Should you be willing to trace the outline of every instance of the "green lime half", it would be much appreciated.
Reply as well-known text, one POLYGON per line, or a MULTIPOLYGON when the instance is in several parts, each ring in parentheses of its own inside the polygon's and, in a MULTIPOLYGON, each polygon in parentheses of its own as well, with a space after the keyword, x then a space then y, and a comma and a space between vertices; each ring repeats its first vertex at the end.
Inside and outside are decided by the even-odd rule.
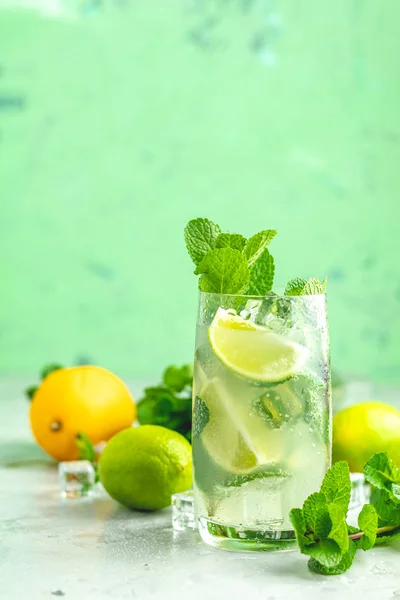
POLYGON ((309 352, 307 348, 288 338, 271 332, 224 309, 219 308, 209 329, 209 338, 212 349, 218 358, 230 369, 236 373, 248 379, 264 383, 274 383, 286 380, 301 370, 308 356, 309 352))

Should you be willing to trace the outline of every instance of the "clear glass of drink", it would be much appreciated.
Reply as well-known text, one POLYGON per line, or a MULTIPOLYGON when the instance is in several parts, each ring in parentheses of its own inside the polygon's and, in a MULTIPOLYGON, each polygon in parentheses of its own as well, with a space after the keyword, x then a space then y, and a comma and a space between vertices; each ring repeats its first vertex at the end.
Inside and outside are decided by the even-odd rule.
POLYGON ((193 446, 195 511, 203 541, 213 546, 241 550, 287 550, 295 545, 295 538, 289 515, 291 508, 300 506, 311 493, 318 490, 331 461, 331 408, 329 339, 327 323, 326 298, 324 294, 292 297, 271 293, 264 297, 200 293, 196 340, 193 397, 193 446))

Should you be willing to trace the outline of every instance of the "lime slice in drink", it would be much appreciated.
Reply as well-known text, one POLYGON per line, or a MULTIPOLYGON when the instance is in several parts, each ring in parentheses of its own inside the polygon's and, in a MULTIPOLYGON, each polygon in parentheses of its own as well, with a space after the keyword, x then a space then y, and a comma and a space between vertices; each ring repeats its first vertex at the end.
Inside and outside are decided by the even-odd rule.
POLYGON ((288 338, 271 332, 224 309, 219 308, 209 329, 209 338, 212 349, 216 355, 229 369, 242 376, 255 381, 266 383, 275 383, 283 381, 291 377, 301 369, 307 359, 309 352, 307 348, 288 338))
POLYGON ((239 476, 247 476, 253 480, 259 471, 261 476, 275 475, 280 470, 277 462, 281 460, 282 452, 282 445, 276 431, 270 429, 259 415, 250 412, 249 406, 243 399, 241 395, 236 396, 228 392, 221 380, 216 378, 204 386, 200 393, 201 400, 208 409, 208 420, 200 434, 201 443, 209 456, 215 464, 233 479, 237 477, 241 482, 246 481, 239 476))

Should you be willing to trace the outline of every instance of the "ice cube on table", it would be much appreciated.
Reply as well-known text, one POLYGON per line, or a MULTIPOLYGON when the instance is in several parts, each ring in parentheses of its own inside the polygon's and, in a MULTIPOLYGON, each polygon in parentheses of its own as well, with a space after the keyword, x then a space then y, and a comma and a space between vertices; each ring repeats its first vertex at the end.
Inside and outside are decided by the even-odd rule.
POLYGON ((172 495, 172 526, 176 531, 193 530, 197 528, 194 512, 194 504, 193 491, 189 490, 185 492, 172 495))
POLYGON ((60 492, 62 497, 68 499, 75 499, 84 498, 90 496, 94 490, 95 480, 95 471, 93 466, 88 460, 78 460, 78 461, 59 462, 59 476, 60 492))

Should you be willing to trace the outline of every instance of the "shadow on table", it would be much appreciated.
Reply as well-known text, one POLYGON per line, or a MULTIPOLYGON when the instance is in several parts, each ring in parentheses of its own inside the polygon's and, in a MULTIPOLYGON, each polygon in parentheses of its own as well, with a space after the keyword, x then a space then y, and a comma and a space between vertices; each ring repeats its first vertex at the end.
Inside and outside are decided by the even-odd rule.
POLYGON ((5 442, 0 442, 0 466, 11 468, 28 467, 30 466, 35 467, 54 468, 57 463, 44 453, 38 445, 32 441, 16 441, 8 440, 5 442))

